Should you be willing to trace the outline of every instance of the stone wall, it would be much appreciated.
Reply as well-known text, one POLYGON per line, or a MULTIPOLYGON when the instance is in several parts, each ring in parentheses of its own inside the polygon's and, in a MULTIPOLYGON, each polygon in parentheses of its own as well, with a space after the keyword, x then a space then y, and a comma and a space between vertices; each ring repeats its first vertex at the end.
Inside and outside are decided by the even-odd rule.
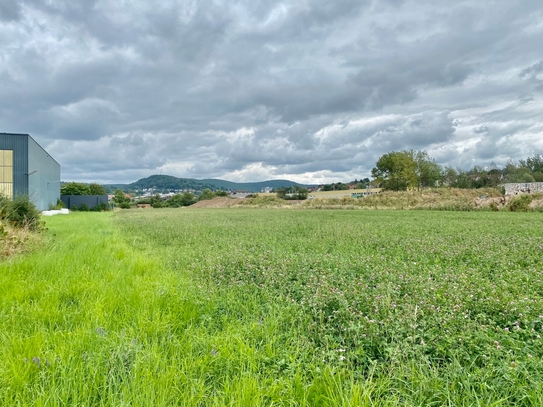
POLYGON ((514 195, 525 194, 530 193, 543 192, 543 182, 535 182, 531 183, 509 183, 503 184, 505 191, 505 195, 514 195))

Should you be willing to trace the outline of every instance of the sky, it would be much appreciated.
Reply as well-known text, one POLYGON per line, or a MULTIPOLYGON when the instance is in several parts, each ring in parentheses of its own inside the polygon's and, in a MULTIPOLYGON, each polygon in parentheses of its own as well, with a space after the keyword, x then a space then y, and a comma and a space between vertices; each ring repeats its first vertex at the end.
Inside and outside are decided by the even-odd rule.
POLYGON ((202 179, 215 178, 244 182, 281 178, 311 184, 349 181, 369 177, 378 158, 385 153, 404 149, 425 150, 441 165, 469 169, 475 165, 498 166, 543 153, 543 3, 538 0, 454 0, 305 0, 269 1, 247 0, 40 0, 0 0, 0 130, 4 132, 28 133, 60 163, 63 181, 129 183, 153 174, 202 179))

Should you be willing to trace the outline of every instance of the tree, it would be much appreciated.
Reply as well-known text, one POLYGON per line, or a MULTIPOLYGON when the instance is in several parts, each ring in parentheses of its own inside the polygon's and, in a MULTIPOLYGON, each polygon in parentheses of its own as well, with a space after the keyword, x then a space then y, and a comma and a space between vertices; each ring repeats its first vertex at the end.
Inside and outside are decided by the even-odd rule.
POLYGON ((200 194, 198 198, 198 200, 209 200, 213 199, 214 195, 213 193, 210 189, 206 188, 200 194))
POLYGON ((456 186, 458 175, 457 171, 452 167, 450 166, 446 166, 448 167, 445 167, 442 173, 442 181, 445 186, 453 187, 456 186))
POLYGON ((522 160, 520 161, 520 165, 528 168, 530 172, 534 173, 535 172, 539 172, 543 173, 543 156, 539 154, 537 154, 532 157, 529 157, 526 161, 522 160))
POLYGON ((414 188, 418 186, 418 179, 416 174, 417 164, 415 161, 413 151, 391 152, 381 156, 374 167, 371 172, 374 178, 381 186, 384 190, 396 190, 394 191, 406 190, 409 188, 414 188))
POLYGON ((523 173, 518 178, 520 182, 527 183, 535 182, 535 180, 531 173, 523 173))
POLYGON ((92 183, 89 185, 90 195, 107 195, 107 193, 103 186, 99 184, 95 183, 92 183))
POLYGON ((192 205, 195 202, 195 198, 193 194, 189 192, 185 192, 182 194, 176 194, 166 201, 166 204, 170 207, 175 207, 188 206, 192 205))
POLYGON ((91 193, 89 186, 85 184, 76 182, 70 182, 70 183, 63 184, 60 191, 61 195, 90 195, 91 193))
POLYGON ((418 186, 419 188, 435 187, 438 182, 442 179, 442 168, 437 164, 433 158, 429 157, 426 151, 419 151, 414 154, 414 158, 416 162, 416 173, 418 180, 418 186))
POLYGON ((289 188, 280 188, 276 190, 276 194, 277 198, 281 199, 290 200, 303 200, 307 199, 308 195, 308 190, 305 188, 297 186, 293 186, 289 188))
POLYGON ((126 197, 123 191, 119 189, 117 189, 114 194, 113 200, 115 203, 120 205, 124 203, 127 204, 130 202, 130 199, 126 197))
POLYGON ((368 179, 367 177, 361 180, 356 184, 356 188, 359 189, 365 189, 370 183, 369 177, 368 179))
POLYGON ((327 184, 323 185, 322 190, 325 191, 347 190, 349 190, 349 185, 341 182, 339 182, 337 183, 327 184))

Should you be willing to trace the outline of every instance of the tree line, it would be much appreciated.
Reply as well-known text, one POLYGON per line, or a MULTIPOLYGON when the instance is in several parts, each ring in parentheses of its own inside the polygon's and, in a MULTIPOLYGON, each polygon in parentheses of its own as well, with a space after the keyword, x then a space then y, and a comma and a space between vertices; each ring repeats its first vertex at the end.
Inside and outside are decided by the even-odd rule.
POLYGON ((502 169, 492 163, 488 169, 477 165, 467 171, 449 166, 441 167, 434 159, 430 157, 426 151, 404 150, 385 154, 380 157, 371 172, 373 179, 373 184, 387 190, 402 190, 444 186, 469 189, 488 187, 497 187, 501 184, 512 183, 543 182, 543 156, 538 154, 515 163, 511 160, 502 169))

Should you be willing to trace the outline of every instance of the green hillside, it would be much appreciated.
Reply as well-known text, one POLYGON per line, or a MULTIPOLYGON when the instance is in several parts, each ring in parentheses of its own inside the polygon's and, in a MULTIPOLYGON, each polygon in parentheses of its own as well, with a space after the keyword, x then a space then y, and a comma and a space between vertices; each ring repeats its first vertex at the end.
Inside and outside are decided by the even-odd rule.
POLYGON ((154 175, 141 179, 128 185, 129 188, 136 190, 153 188, 161 190, 168 190, 172 189, 176 190, 183 189, 187 189, 202 190, 206 188, 215 189, 214 185, 202 182, 194 179, 180 178, 168 175, 154 175))
POLYGON ((186 178, 179 178, 168 175, 153 175, 146 178, 143 178, 131 184, 115 184, 105 185, 105 187, 110 193, 116 189, 120 189, 127 192, 153 188, 157 190, 177 190, 190 189, 198 191, 208 188, 212 190, 246 190, 252 192, 259 192, 265 187, 277 188, 295 186, 304 186, 295 182, 287 180, 270 180, 258 182, 239 183, 217 179, 205 179, 201 180, 186 178))
POLYGON ((217 189, 230 190, 247 190, 253 192, 260 192, 263 188, 268 187, 275 188, 297 186, 302 186, 302 185, 292 181, 286 180, 270 180, 258 182, 239 183, 217 179, 205 179, 199 181, 203 183, 215 185, 217 189))

